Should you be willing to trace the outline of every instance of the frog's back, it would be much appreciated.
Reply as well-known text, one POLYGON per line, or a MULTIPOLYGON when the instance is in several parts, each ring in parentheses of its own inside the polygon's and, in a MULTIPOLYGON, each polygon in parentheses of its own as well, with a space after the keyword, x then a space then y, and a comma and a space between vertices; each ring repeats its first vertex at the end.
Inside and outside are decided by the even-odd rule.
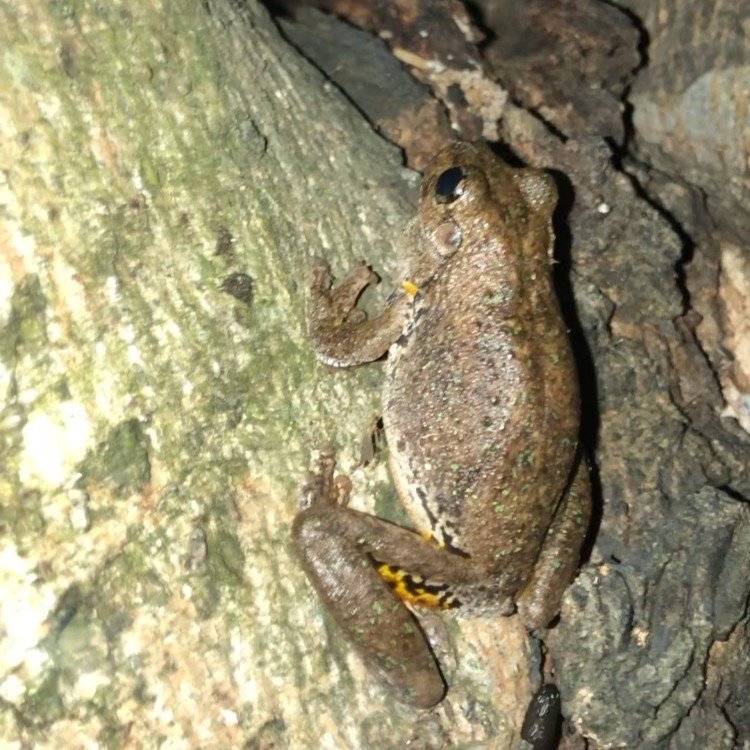
POLYGON ((440 541, 472 557, 490 574, 500 570, 509 588, 520 586, 534 562, 569 477, 575 453, 579 417, 577 379, 566 333, 552 285, 547 246, 552 240, 547 216, 531 220, 518 229, 505 227, 501 236, 494 235, 492 220, 476 226, 483 232, 472 252, 461 252, 435 276, 423 299, 416 301, 412 331, 390 351, 384 399, 384 422, 391 452, 391 466, 401 497, 418 525, 429 527, 440 541))

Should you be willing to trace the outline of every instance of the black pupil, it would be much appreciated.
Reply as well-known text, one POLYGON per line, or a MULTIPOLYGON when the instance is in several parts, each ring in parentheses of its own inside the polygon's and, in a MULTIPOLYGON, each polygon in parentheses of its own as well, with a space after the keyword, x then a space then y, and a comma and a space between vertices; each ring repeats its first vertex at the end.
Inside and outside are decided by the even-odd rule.
POLYGON ((436 198, 439 202, 447 203, 455 201, 459 195, 456 191, 458 187, 465 177, 464 173, 461 167, 455 166, 446 170, 438 177, 435 188, 436 198))

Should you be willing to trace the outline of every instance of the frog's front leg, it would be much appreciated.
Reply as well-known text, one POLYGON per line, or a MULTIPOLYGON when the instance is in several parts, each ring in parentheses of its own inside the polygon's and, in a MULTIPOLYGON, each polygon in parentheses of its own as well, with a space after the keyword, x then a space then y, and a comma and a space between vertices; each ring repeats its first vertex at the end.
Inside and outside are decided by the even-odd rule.
POLYGON ((526 627, 534 631, 545 628, 558 612, 562 596, 573 578, 579 562, 581 548, 588 529, 591 513, 591 490, 588 469, 585 459, 581 458, 569 487, 561 501, 548 532, 531 576, 517 600, 518 611, 526 627))
POLYGON ((414 600, 422 593, 433 597, 438 605, 449 598, 447 587, 439 582, 470 581, 473 571, 469 562, 413 532, 380 519, 345 507, 348 497, 348 479, 333 477, 334 462, 331 454, 322 454, 320 472, 303 486, 302 510, 295 519, 293 527, 294 542, 303 567, 327 609, 366 662, 377 670, 404 701, 425 708, 436 704, 444 695, 445 685, 434 657, 416 620, 378 570, 395 575, 397 571, 409 571, 405 578, 414 600), (439 583, 424 583, 425 578, 439 583))
POLYGON ((368 266, 362 263, 355 267, 338 286, 333 287, 329 266, 324 262, 318 260, 310 272, 310 295, 307 314, 308 333, 318 361, 333 367, 349 367, 372 361, 384 355, 390 346, 402 333, 408 319, 411 299, 405 292, 397 294, 380 315, 370 320, 363 311, 356 308, 357 299, 368 285, 377 281, 377 277, 368 266))

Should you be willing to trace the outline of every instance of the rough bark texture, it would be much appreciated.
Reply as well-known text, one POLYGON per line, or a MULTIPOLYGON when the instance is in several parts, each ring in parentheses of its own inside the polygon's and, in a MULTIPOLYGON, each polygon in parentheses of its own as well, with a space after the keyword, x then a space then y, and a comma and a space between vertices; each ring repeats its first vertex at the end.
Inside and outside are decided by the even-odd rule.
MULTIPOLYGON (((653 315, 646 302, 648 285, 639 270, 629 284, 639 311, 634 316, 617 305, 612 317, 620 343, 616 357, 596 356, 601 412, 599 463, 604 507, 597 547, 607 563, 598 570, 590 569, 579 579, 562 620, 558 648, 586 641, 585 650, 566 659, 561 675, 571 717, 605 745, 688 750, 692 748, 743 748, 750 746, 750 725, 746 697, 750 676, 748 621, 750 458, 750 390, 747 315, 750 294, 748 138, 750 134, 750 59, 747 46, 748 2, 632 2, 626 2, 641 30, 642 68, 628 97, 633 127, 627 151, 639 160, 622 160, 640 196, 667 220, 680 246, 674 282, 660 288, 663 301, 672 300, 672 315, 653 315), (620 377, 608 366, 629 361, 633 379, 620 377), (651 412, 639 420, 637 403, 651 412), (642 377, 653 367, 653 379, 642 377)), ((629 254, 639 269, 665 244, 653 243, 629 254)))
MULTIPOLYGON (((748 286, 747 210, 750 193, 747 162, 748 112, 748 56, 741 29, 749 9, 747 3, 632 2, 634 28, 640 29, 643 58, 627 103, 632 106, 632 126, 621 148, 578 133, 577 118, 596 97, 569 95, 567 107, 546 106, 543 113, 566 139, 563 145, 527 116, 505 116, 504 136, 530 160, 559 168, 570 181, 576 196, 567 222, 573 241, 571 278, 587 353, 592 357, 594 377, 584 380, 592 407, 597 475, 601 493, 601 519, 591 560, 571 589, 558 627, 548 639, 556 662, 565 715, 597 746, 674 749, 748 747, 750 732, 745 696, 750 677, 748 654, 748 604, 750 557, 747 322, 748 286)), ((554 72, 560 86, 566 86, 565 72, 554 72)), ((565 0, 569 10, 581 3, 565 0)))
MULTIPOLYGON (((302 319, 306 269, 313 254, 331 258, 339 271, 358 257, 395 259, 414 187, 397 150, 377 138, 355 110, 280 38, 264 11, 252 3, 241 11, 224 2, 174 3, 167 1, 99 4, 11 3, 0 4, 2 216, 0 254, 0 381, 2 388, 0 510, 0 745, 45 747, 158 747, 317 747, 391 747, 415 731, 412 713, 353 687, 346 647, 336 644, 293 557, 289 536, 298 476, 308 466, 309 449, 331 439, 342 444, 344 465, 352 464, 363 428, 377 412, 377 368, 333 378, 314 364, 305 343, 302 319)), ((359 484, 377 498, 390 493, 380 468, 359 484)))

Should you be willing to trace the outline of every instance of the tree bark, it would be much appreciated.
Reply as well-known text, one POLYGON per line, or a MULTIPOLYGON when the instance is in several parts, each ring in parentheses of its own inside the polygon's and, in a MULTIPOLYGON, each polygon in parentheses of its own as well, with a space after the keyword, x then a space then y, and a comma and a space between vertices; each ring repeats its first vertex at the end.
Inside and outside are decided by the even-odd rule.
MULTIPOLYGON (((370 679, 332 632, 295 561, 288 532, 296 509, 296 486, 314 448, 333 441, 345 469, 354 468, 362 431, 377 415, 378 367, 333 377, 314 363, 305 339, 303 316, 307 268, 313 255, 327 256, 339 273, 363 256, 382 273, 397 257, 415 183, 396 149, 382 141, 336 90, 282 40, 259 4, 142 2, 122 4, 1 3, 2 241, 0 248, 0 381, 3 391, 0 571, 0 690, 2 743, 41 747, 159 747, 320 747, 400 747, 415 728, 410 710, 392 704, 370 679)), ((382 466, 356 477, 363 503, 391 494, 382 466)))

